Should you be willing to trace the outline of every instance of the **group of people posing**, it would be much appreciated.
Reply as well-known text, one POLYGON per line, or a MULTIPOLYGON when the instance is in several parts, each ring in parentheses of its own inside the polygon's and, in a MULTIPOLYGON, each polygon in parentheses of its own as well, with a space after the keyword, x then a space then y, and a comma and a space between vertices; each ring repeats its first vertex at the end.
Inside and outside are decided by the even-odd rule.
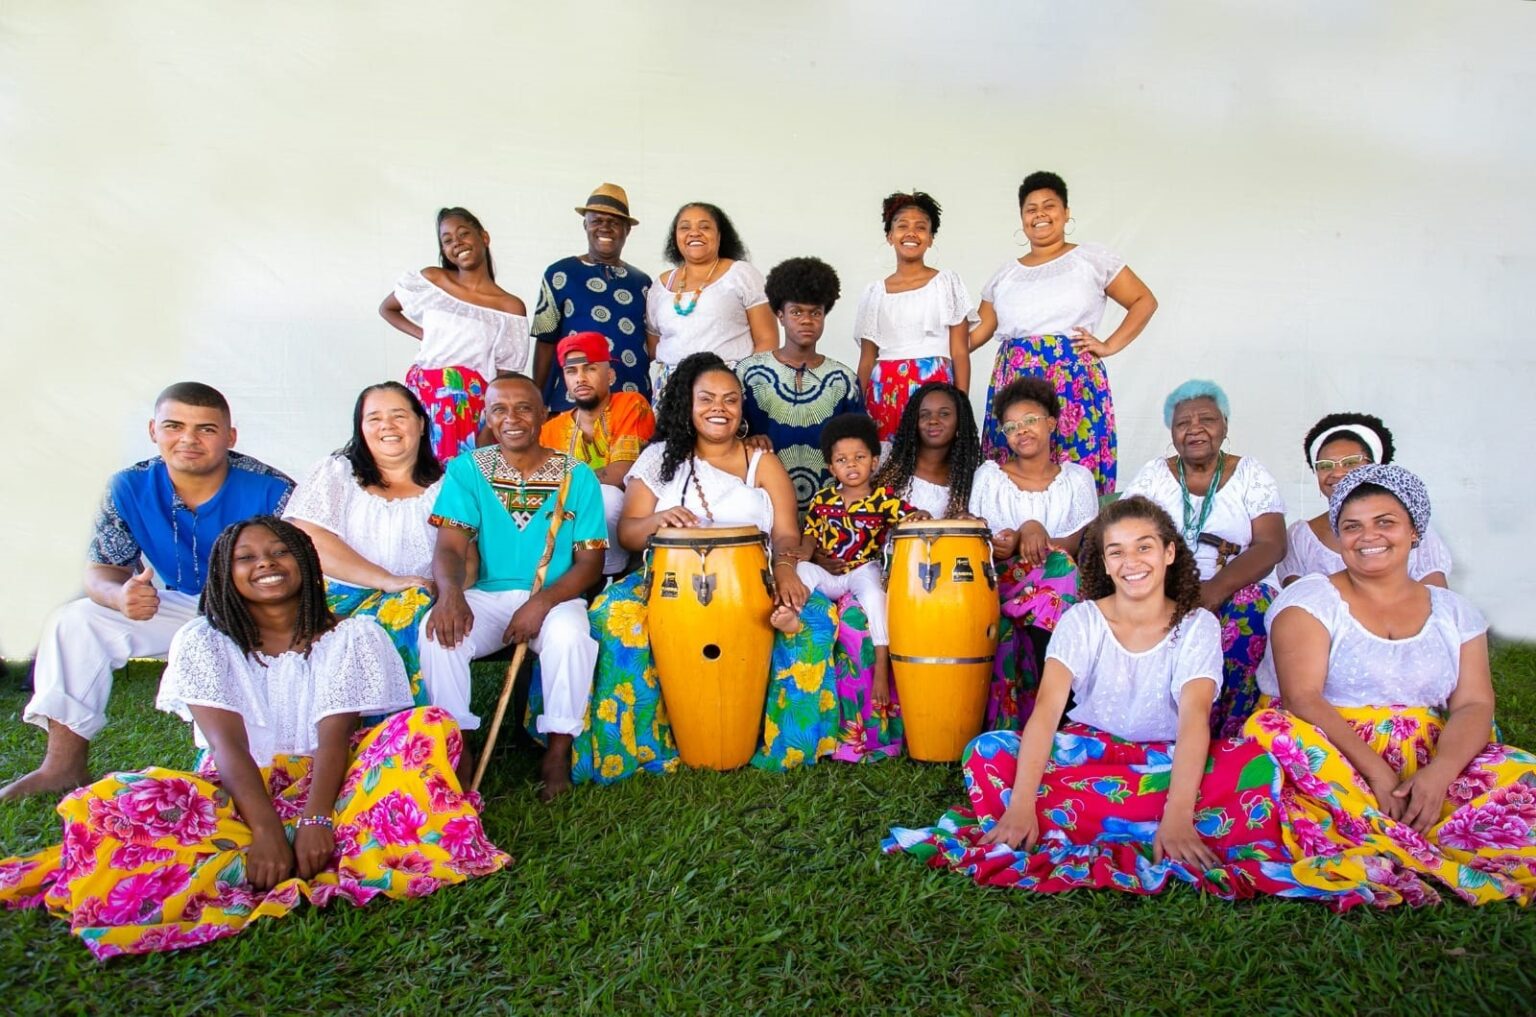
POLYGON ((1170 392, 1163 411, 1175 454, 1150 461, 1117 493, 1114 416, 1103 362, 1142 332, 1157 301, 1121 260, 1099 247, 1070 244, 1066 186, 1055 174, 1034 173, 1018 189, 1025 253, 989 280, 976 313, 958 276, 927 266, 941 208, 924 193, 891 195, 881 210, 896 269, 861 295, 856 369, 818 350, 840 280, 822 260, 794 257, 761 276, 722 210, 699 202, 679 208, 665 250, 674 267, 655 282, 620 258, 634 220, 622 189, 605 183, 581 206, 588 251, 549 267, 534 313, 494 283, 488 232, 463 208, 438 214, 440 265, 403 275, 380 314, 422 342, 405 382, 372 384, 356 397, 350 439, 298 483, 240 452, 225 397, 199 382, 162 391, 149 430, 160 454, 113 477, 89 549, 85 597, 53 615, 40 642, 25 720, 49 731, 43 763, 0 790, 0 799, 62 790, 63 844, 0 864, 0 901, 50 907, 101 957, 197 945, 309 900, 413 896, 501 868, 509 859, 484 837, 463 732, 481 725, 471 706, 471 661, 519 642, 538 655, 527 723, 545 745, 540 796, 680 766, 651 652, 642 553, 662 528, 754 526, 771 546, 774 644, 755 766, 770 769, 901 755, 900 674, 893 681, 881 550, 903 520, 985 520, 1002 615, 984 728, 962 761, 971 802, 926 829, 895 829, 885 845, 986 881, 1048 891, 1095 885, 1152 894, 1177 879, 1232 899, 1266 893, 1323 900, 1334 908, 1435 900, 1437 884, 1470 901, 1536 896, 1536 757, 1495 741, 1485 621, 1448 583, 1452 560, 1432 528, 1424 483, 1396 464, 1391 431, 1370 414, 1329 414, 1301 442, 1328 509, 1287 529, 1277 482, 1259 462, 1226 449, 1230 404, 1218 384, 1195 379, 1170 392), (113 671, 131 657, 169 655, 156 705, 193 722, 199 767, 89 777, 88 744, 104 726, 113 671), (1000 340, 982 428, 967 397, 972 349, 1000 340), (1094 334, 1108 298, 1127 309, 1122 325, 1103 340, 1094 334))

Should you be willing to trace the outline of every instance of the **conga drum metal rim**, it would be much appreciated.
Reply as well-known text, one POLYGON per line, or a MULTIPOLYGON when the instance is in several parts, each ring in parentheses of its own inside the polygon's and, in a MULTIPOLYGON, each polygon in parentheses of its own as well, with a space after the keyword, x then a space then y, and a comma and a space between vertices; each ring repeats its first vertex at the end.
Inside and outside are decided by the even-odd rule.
POLYGON ((652 535, 650 543, 654 547, 674 547, 700 549, 732 547, 765 542, 767 536, 755 526, 732 526, 728 527, 662 527, 652 535))
POLYGON ((894 538, 934 538, 944 536, 957 536, 980 535, 990 540, 990 528, 984 520, 921 520, 900 522, 892 528, 891 533, 894 538))

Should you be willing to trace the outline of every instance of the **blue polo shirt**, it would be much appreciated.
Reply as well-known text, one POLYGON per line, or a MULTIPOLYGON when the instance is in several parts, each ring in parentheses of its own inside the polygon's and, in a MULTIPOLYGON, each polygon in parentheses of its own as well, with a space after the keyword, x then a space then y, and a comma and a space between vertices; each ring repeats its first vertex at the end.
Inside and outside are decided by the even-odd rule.
POLYGON ((214 496, 193 510, 177 495, 162 457, 156 456, 124 469, 112 477, 98 517, 87 555, 89 562, 137 569, 146 558, 167 589, 195 596, 201 592, 207 573, 211 547, 224 528, 259 514, 280 515, 294 484, 289 477, 252 457, 230 451, 226 479, 214 496))

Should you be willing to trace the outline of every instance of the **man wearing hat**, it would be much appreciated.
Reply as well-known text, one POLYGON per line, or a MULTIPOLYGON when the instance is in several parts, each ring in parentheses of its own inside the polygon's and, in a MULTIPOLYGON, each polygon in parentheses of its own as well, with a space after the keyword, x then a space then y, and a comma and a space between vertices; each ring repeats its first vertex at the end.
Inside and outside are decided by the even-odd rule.
POLYGON ((561 387, 573 408, 550 418, 540 430, 541 445, 566 453, 594 470, 600 482, 609 539, 602 574, 615 576, 626 569, 630 555, 617 542, 617 525, 623 502, 623 489, 627 472, 655 431, 655 417, 646 398, 635 392, 613 390, 616 376, 607 338, 598 332, 582 332, 562 338, 556 345, 556 359, 560 367, 561 387))
POLYGON ((630 229, 639 222, 630 215, 628 198, 622 187, 604 182, 575 211, 582 216, 587 243, 587 253, 558 260, 544 274, 531 332, 536 341, 533 373, 552 415, 573 407, 558 369, 552 371, 556 343, 563 337, 580 332, 598 332, 607 338, 615 379, 613 391, 637 393, 649 403, 651 392, 649 378, 650 357, 646 354, 644 316, 651 277, 620 259, 630 229))

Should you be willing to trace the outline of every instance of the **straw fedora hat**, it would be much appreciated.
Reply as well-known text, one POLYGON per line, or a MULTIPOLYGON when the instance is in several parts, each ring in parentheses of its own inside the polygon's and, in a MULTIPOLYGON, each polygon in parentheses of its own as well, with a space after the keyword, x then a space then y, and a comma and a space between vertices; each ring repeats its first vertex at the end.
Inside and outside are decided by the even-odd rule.
POLYGON ((629 205, 626 192, 622 187, 609 183, 603 183, 594 189, 585 205, 576 207, 575 211, 583 215, 589 212, 612 214, 624 218, 631 226, 638 225, 638 220, 629 215, 629 205))

